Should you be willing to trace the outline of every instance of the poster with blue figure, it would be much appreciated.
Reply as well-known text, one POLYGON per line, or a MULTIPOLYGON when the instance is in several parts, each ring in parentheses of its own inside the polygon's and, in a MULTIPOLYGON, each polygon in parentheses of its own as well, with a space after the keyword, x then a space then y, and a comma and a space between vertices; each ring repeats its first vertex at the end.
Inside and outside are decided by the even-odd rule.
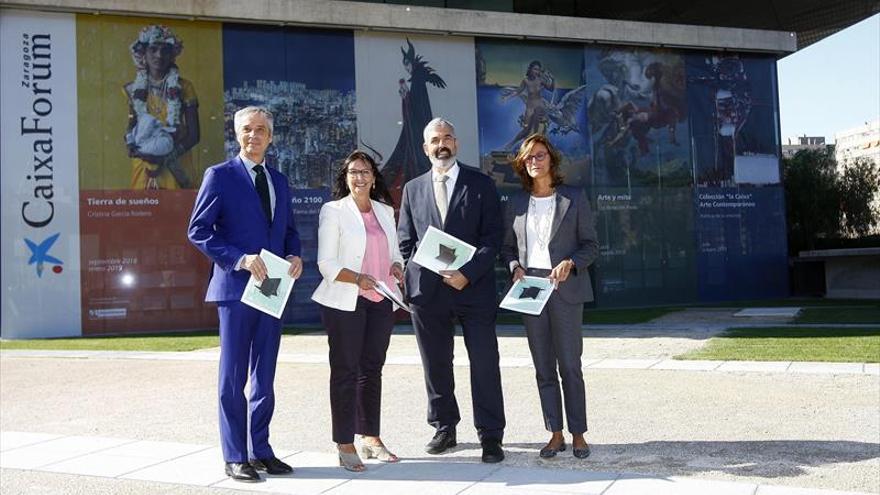
POLYGON ((692 184, 685 69, 683 55, 667 51, 636 48, 597 46, 584 49, 588 117, 592 139, 592 184, 603 187, 637 187, 648 186, 671 187, 688 187, 692 184))
POLYGON ((585 109, 586 88, 583 83, 583 59, 581 46, 557 43, 531 43, 484 39, 477 39, 475 43, 479 134, 481 168, 494 177, 501 190, 519 188, 519 180, 509 164, 522 141, 532 133, 545 134, 562 154, 561 170, 568 184, 587 186, 590 166, 589 131, 585 109))
POLYGON ((695 208, 697 213, 696 232, 698 257, 699 297, 701 301, 713 301, 747 299, 779 298, 788 296, 788 273, 784 197, 783 186, 759 187, 698 187, 695 199, 695 208))
POLYGON ((225 116, 225 144, 227 156, 232 157, 240 151, 233 129, 234 111, 249 105, 259 105, 268 108, 274 115, 273 143, 267 152, 267 162, 286 176, 291 187, 294 213, 302 241, 304 269, 301 279, 297 281, 283 318, 286 323, 318 320, 318 308, 309 299, 321 279, 316 265, 318 213, 323 202, 329 200, 338 165, 356 146, 357 127, 355 103, 355 71, 353 35, 351 31, 304 29, 235 24, 224 24, 223 29, 223 64, 225 116))
POLYGON ((734 187, 738 185, 771 185, 780 183, 779 141, 778 132, 778 109, 776 99, 776 67, 774 57, 724 53, 698 53, 686 55, 689 115, 694 157, 695 182, 700 187, 734 187))

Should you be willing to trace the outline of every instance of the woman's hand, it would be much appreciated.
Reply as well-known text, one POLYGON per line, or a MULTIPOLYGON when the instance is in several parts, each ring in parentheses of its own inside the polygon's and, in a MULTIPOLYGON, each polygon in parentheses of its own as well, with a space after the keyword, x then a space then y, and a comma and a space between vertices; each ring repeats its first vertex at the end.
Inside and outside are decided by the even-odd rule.
POLYGON ((571 259, 567 259, 560 262, 557 266, 553 268, 548 278, 554 281, 558 286, 558 284, 566 281, 571 271, 575 264, 571 259))
POLYGON ((402 267, 400 263, 392 263, 390 270, 390 275, 394 277, 398 281, 398 285, 403 283, 404 272, 402 267))
POLYGON ((367 274, 360 273, 356 275, 355 283, 358 287, 363 290, 373 290, 376 286, 376 280, 371 276, 367 274))

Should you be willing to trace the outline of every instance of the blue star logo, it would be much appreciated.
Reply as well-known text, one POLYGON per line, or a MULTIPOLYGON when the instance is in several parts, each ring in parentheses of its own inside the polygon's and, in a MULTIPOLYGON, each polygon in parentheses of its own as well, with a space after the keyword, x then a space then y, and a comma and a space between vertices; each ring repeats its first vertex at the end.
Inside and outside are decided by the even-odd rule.
POLYGON ((38 244, 26 238, 24 240, 31 252, 31 256, 28 261, 28 265, 36 264, 36 274, 41 277, 45 263, 53 263, 57 265, 64 265, 61 260, 48 253, 61 233, 57 233, 45 239, 42 243, 38 244))

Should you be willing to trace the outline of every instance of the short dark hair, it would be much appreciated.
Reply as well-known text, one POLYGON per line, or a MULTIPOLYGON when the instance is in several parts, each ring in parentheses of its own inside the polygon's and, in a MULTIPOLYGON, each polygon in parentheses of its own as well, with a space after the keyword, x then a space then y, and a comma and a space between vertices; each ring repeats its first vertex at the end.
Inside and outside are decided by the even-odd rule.
POLYGON ((338 200, 350 194, 346 179, 349 165, 357 160, 361 160, 370 165, 374 178, 374 186, 370 192, 370 198, 394 207, 393 198, 385 183, 384 179, 375 161, 370 154, 362 150, 357 149, 352 152, 343 160, 336 177, 333 194, 334 199, 338 200))
POLYGON ((526 191, 531 192, 533 188, 533 179, 530 177, 526 168, 526 158, 530 153, 535 144, 542 144, 547 148, 551 162, 550 171, 552 182, 551 186, 555 187, 563 183, 564 177, 560 171, 561 161, 561 155, 544 134, 534 133, 524 139, 512 163, 514 169, 521 181, 522 186, 526 191))

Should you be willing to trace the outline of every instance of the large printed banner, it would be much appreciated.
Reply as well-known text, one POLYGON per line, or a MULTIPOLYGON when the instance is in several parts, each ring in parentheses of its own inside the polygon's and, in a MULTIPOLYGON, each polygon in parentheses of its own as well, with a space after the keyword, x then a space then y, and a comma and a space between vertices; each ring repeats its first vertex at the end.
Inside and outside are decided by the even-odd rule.
POLYGON ((79 96, 80 218, 82 242, 82 334, 158 331, 216 327, 216 311, 203 303, 210 267, 206 258, 191 246, 186 237, 189 216, 204 170, 224 158, 221 24, 144 18, 115 18, 111 21, 95 16, 78 16, 76 45, 80 58, 78 77, 79 96))
POLYGON ((247 105, 266 105, 276 117, 267 163, 286 175, 303 247, 304 270, 283 316, 284 323, 319 321, 318 306, 309 299, 321 278, 316 265, 318 216, 321 206, 332 198, 342 159, 357 147, 374 154, 395 199, 406 181, 430 169, 422 148, 424 126, 432 117, 443 117, 456 124, 460 162, 493 176, 503 199, 522 186, 510 163, 522 140, 531 133, 544 133, 561 152, 565 182, 586 188, 596 219, 601 254, 592 270, 597 307, 644 305, 786 296, 787 290, 784 204, 780 178, 775 63, 771 57, 744 54, 317 29, 129 17, 48 14, 3 9, 0 18, 0 133, 2 137, 2 338, 16 338, 217 328, 216 309, 203 301, 212 265, 187 241, 186 228, 205 169, 239 153, 233 127, 233 112, 247 105))
POLYGON ((689 115, 694 151, 693 164, 696 186, 694 196, 697 250, 697 268, 700 300, 710 301, 749 298, 782 297, 788 295, 787 253, 784 196, 780 180, 780 171, 775 63, 773 58, 749 55, 703 53, 686 55, 689 115))
POLYGON ((435 117, 443 117, 454 124, 459 145, 458 159, 462 165, 479 167, 477 134, 476 95, 474 84, 474 44, 472 38, 456 38, 358 32, 355 37, 355 56, 357 87, 357 114, 365 117, 358 120, 358 145, 366 150, 372 150, 382 164, 381 171, 395 200, 399 200, 402 187, 406 181, 429 170, 431 165, 423 150, 423 130, 426 124, 435 117))
POLYGON ((587 47, 585 51, 585 66, 589 121, 592 138, 593 163, 592 184, 597 187, 630 188, 648 186, 663 188, 676 187, 690 187, 692 181, 690 154, 685 69, 683 57, 673 52, 642 49, 618 49, 587 47))
POLYGON ((80 335, 80 252, 77 175, 77 121, 75 27, 75 15, 39 14, 3 10, 0 16, 0 147, 0 182, 2 186, 2 254, 0 260, 3 287, 0 329, 3 338, 16 338, 80 335))
POLYGON ((519 188, 519 181, 511 166, 511 161, 522 141, 533 132, 546 134, 563 155, 561 170, 569 184, 587 185, 591 166, 589 127, 586 120, 586 86, 583 80, 583 49, 581 45, 549 43, 525 43, 484 39, 479 39, 476 44, 477 85, 481 168, 495 178, 499 188, 503 191, 519 188))
POLYGON ((226 156, 231 158, 239 152, 235 138, 232 118, 235 110, 248 105, 263 105, 271 110, 275 118, 273 142, 268 151, 268 163, 286 175, 293 190, 293 209, 302 242, 303 274, 296 283, 284 317, 285 321, 318 321, 318 307, 310 298, 321 279, 316 263, 318 214, 323 203, 329 199, 339 164, 357 145, 357 128, 355 98, 354 41, 351 31, 312 30, 228 24, 223 27, 223 56, 228 62, 224 67, 226 118, 226 156))

